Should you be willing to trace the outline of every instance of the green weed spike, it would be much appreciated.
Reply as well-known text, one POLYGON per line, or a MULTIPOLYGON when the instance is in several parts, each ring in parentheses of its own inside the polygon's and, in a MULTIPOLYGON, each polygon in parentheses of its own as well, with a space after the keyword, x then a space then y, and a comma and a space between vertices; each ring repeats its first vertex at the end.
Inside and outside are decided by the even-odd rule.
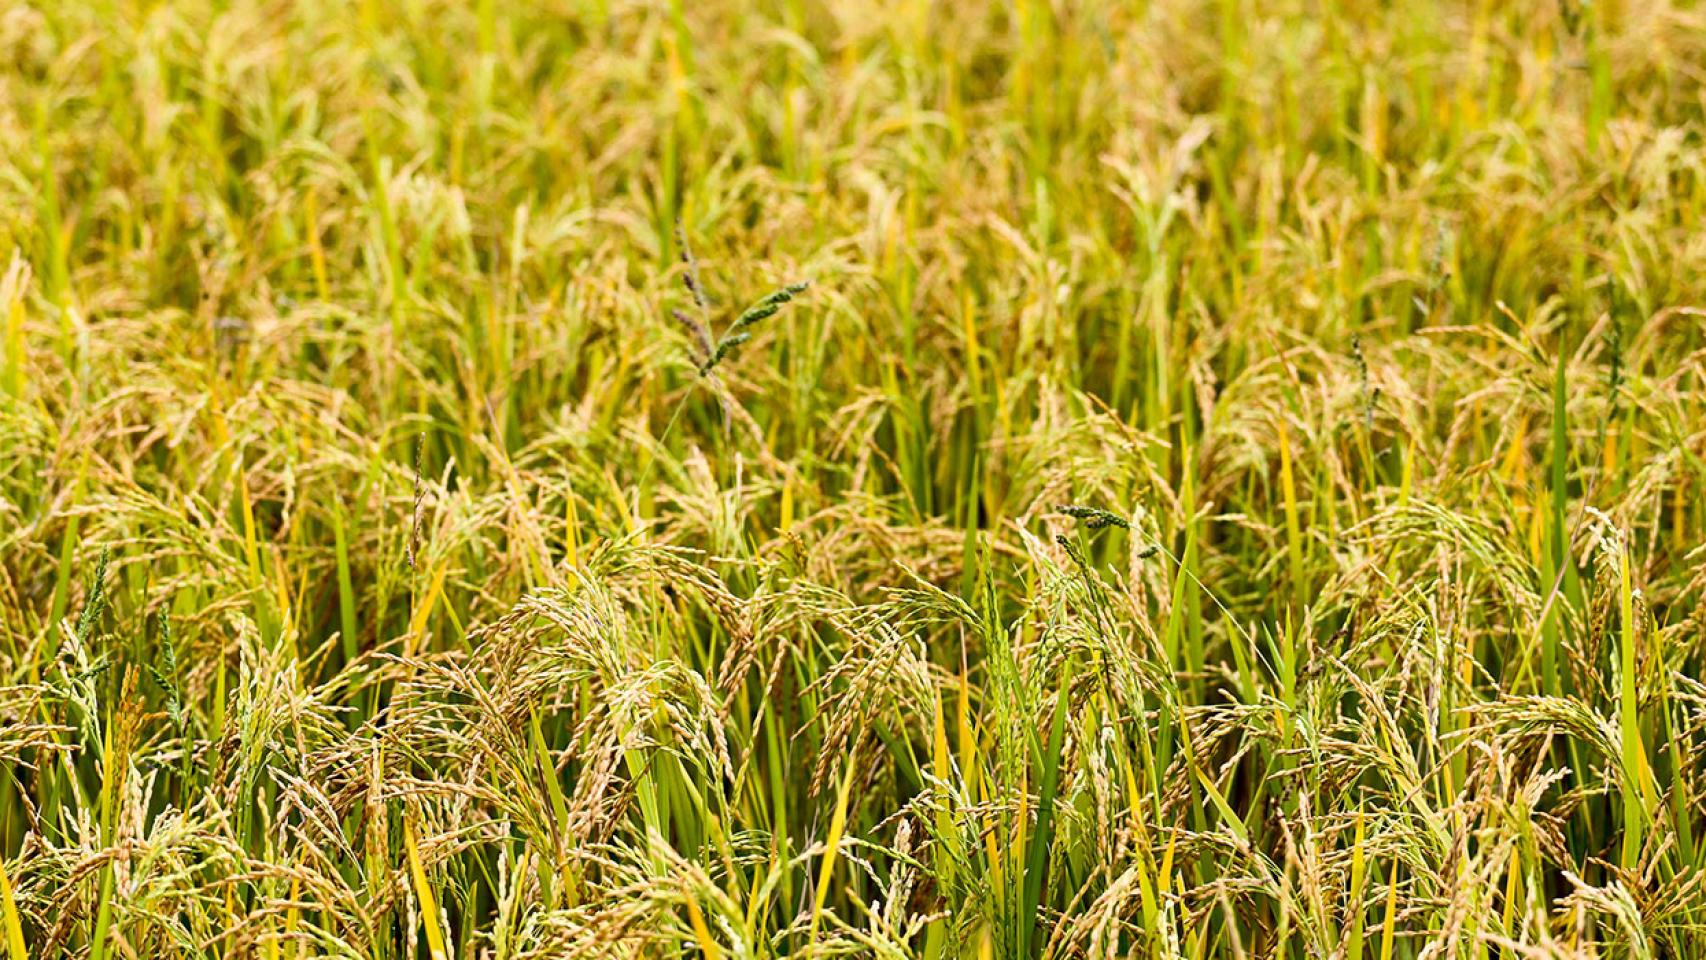
POLYGON ((1127 519, 1102 508, 1077 505, 1057 505, 1057 512, 1081 521, 1086 528, 1093 531, 1111 527, 1130 530, 1131 524, 1127 519))
POLYGON ((110 547, 103 546, 97 562, 96 569, 89 583, 84 606, 79 616, 74 632, 79 644, 86 644, 104 612, 107 604, 106 581, 110 560, 110 547))

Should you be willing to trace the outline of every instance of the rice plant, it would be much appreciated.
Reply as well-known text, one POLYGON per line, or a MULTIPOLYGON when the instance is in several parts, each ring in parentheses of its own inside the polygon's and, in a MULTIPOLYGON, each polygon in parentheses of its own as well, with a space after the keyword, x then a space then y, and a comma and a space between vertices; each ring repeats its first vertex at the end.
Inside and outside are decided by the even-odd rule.
POLYGON ((0 7, 0 951, 6 960, 701 958, 1473 960, 1706 958, 1706 13, 1692 3, 992 0, 537 0, 12 0, 0 7))

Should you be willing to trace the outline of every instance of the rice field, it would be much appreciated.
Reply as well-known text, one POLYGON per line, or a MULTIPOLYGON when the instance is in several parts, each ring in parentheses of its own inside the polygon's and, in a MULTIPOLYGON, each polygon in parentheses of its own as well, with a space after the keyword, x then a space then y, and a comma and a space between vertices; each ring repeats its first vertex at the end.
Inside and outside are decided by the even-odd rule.
POLYGON ((0 960, 693 958, 1483 960, 1706 958, 1706 9, 1685 0, 644 0, 0 0, 0 960))

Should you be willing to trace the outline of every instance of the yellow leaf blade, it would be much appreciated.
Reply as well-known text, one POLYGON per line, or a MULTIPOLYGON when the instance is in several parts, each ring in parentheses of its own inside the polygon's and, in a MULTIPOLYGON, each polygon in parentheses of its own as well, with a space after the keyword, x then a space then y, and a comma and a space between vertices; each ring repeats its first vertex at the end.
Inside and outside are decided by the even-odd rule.
POLYGON ((410 869, 427 934, 430 954, 433 960, 449 960, 444 941, 435 900, 419 854, 412 825, 405 819, 404 828, 405 840, 410 869))
POLYGON ((0 921, 3 921, 8 952, 10 960, 28 960, 28 954, 24 943, 20 918, 9 878, 5 870, 4 863, 0 861, 0 921))

